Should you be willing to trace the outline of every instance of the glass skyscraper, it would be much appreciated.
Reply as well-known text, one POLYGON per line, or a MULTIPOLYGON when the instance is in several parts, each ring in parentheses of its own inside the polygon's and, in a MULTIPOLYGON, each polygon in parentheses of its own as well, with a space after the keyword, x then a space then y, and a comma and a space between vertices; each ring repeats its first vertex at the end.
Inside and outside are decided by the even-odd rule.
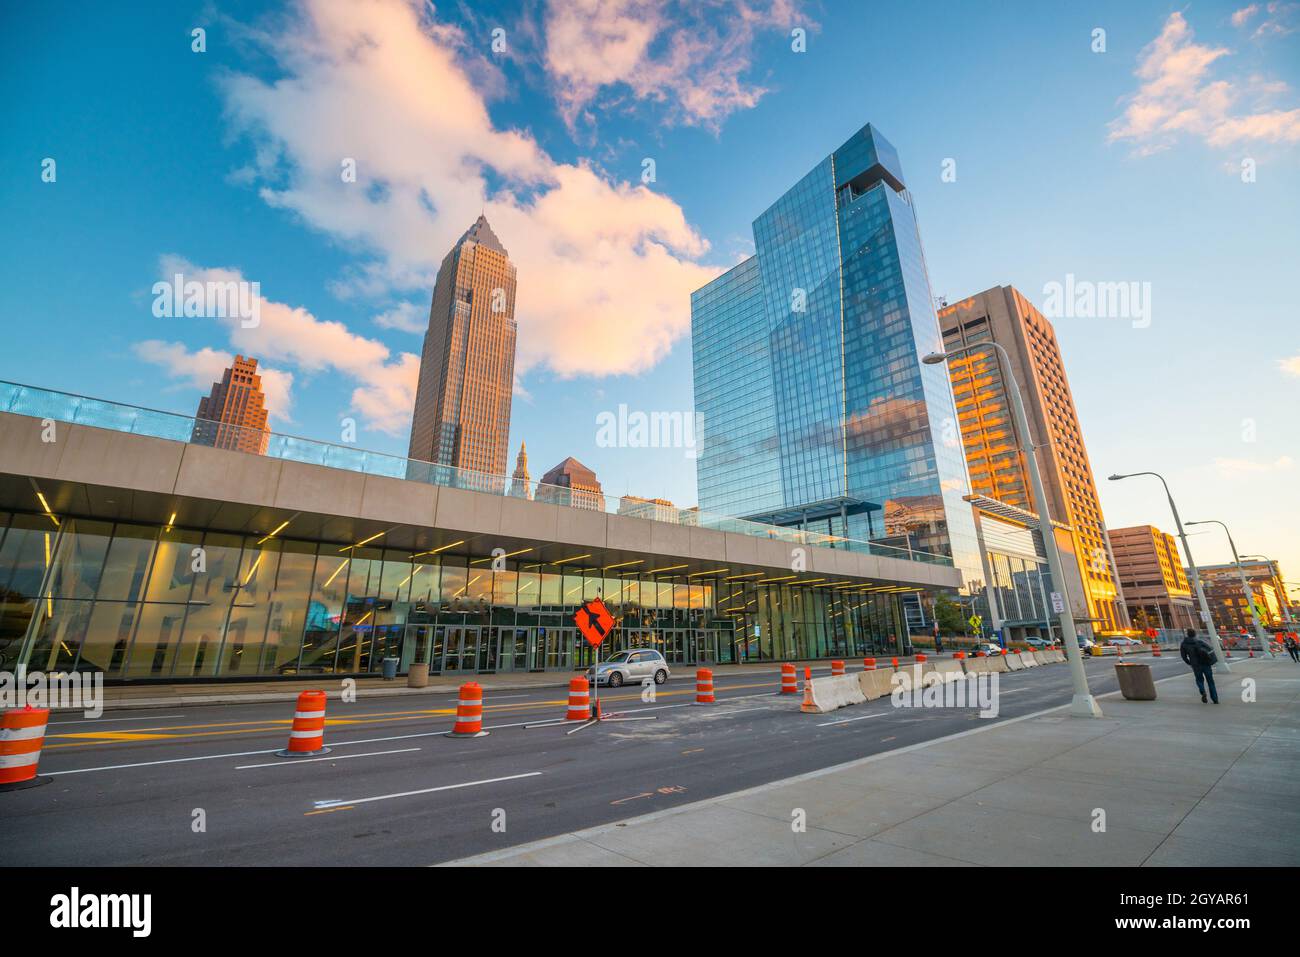
POLYGON ((697 463, 700 508, 902 548, 951 556, 978 595, 982 573, 959 430, 946 369, 922 364, 921 356, 943 348, 914 210, 895 149, 868 124, 852 136, 753 221, 755 254, 691 295, 695 398, 705 438, 697 463))

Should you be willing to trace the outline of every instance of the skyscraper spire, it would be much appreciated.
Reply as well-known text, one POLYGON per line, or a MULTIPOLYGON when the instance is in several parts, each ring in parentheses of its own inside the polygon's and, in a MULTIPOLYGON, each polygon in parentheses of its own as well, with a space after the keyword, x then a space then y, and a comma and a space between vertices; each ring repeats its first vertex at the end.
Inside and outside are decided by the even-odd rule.
POLYGON ((509 494, 513 497, 532 499, 530 476, 527 465, 526 443, 521 441, 521 446, 518 454, 509 494))

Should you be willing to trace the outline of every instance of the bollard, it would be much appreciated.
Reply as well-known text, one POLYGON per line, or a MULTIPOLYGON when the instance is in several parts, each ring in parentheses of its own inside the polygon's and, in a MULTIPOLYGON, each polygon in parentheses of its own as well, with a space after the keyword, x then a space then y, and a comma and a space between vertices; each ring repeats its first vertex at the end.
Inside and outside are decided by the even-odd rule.
POLYGON ((833 660, 831 663, 831 676, 841 676, 845 674, 845 662, 842 660, 833 660))
POLYGON ((696 676, 697 685, 695 703, 700 704, 714 703, 715 701, 712 670, 707 669, 698 669, 696 676))
POLYGON ((872 671, 876 670, 876 659, 872 657, 864 658, 863 665, 864 663, 864 671, 872 671))
POLYGON ((482 687, 476 682, 468 682, 460 687, 455 726, 449 735, 455 737, 475 737, 487 735, 489 732, 482 730, 482 687))
POLYGON ((49 709, 35 709, 28 705, 21 709, 6 710, 0 723, 0 792, 34 787, 48 783, 53 779, 37 777, 37 769, 49 714, 49 709))
POLYGON ((568 706, 566 713, 566 721, 587 721, 591 719, 590 696, 590 691, 588 679, 582 675, 570 680, 568 706))
POLYGON ((782 664, 782 672, 780 694, 785 695, 791 695, 798 694, 798 686, 795 666, 791 663, 782 664))
POLYGON ((295 758, 326 754, 331 750, 323 745, 326 708, 326 693, 321 690, 306 690, 299 694, 292 723, 288 747, 284 750, 276 752, 276 756, 295 758))

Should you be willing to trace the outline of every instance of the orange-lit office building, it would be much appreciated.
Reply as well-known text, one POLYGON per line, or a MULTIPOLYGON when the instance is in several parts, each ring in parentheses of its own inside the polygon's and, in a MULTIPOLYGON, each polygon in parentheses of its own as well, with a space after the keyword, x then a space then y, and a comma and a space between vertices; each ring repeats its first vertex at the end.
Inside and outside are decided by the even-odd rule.
POLYGON ((1130 617, 1138 628, 1144 618, 1150 627, 1164 629, 1181 629, 1200 626, 1195 602, 1174 537, 1149 524, 1108 530, 1122 591, 1130 617))
MULTIPOLYGON (((1018 380, 1035 442, 1045 442, 1039 461, 1052 520, 1068 525, 1086 599, 1088 620, 1077 622, 1084 633, 1105 634, 1130 627, 1091 468, 1056 335, 1051 323, 1015 288, 1001 285, 940 309, 938 313, 946 351, 993 340, 1008 351, 1014 376, 1018 380)), ((948 363, 959 424, 973 493, 1031 512, 1035 511, 1026 463, 1016 433, 1006 385, 995 351, 987 349, 956 358, 948 363)))
POLYGON ((270 434, 267 425, 268 413, 256 359, 237 355, 232 366, 226 369, 220 382, 215 382, 209 395, 200 399, 192 437, 193 442, 224 449, 260 454, 265 454, 270 434))

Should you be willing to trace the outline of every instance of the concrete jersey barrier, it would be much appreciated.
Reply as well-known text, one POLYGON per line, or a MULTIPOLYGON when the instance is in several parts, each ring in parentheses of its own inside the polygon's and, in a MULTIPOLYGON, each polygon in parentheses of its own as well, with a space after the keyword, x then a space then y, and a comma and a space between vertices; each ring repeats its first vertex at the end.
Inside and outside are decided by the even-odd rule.
POLYGON ((1015 653, 1009 653, 1002 657, 1007 666, 1007 671, 1017 671, 1024 670, 1024 665, 1020 658, 1019 654, 1015 653))
POLYGON ((867 699, 864 694, 857 674, 813 678, 806 683, 811 692, 811 706, 806 702, 801 705, 801 710, 810 713, 826 713, 849 705, 865 703, 867 699))
POLYGON ((991 673, 993 672, 1004 673, 1008 672, 1010 668, 1005 656, 997 655, 984 659, 987 663, 987 671, 991 673))
POLYGON ((857 674, 860 688, 866 700, 871 701, 891 695, 893 687, 892 681, 895 672, 889 668, 881 670, 871 671, 864 671, 857 674))
POLYGON ((1039 663, 1031 651, 1022 651, 1019 655, 1022 665, 1026 668, 1037 667, 1039 663))
POLYGON ((961 679, 965 673, 962 660, 951 659, 936 661, 928 661, 924 664, 930 667, 923 671, 923 683, 927 680, 927 676, 931 674, 937 674, 941 682, 946 684, 961 679))

